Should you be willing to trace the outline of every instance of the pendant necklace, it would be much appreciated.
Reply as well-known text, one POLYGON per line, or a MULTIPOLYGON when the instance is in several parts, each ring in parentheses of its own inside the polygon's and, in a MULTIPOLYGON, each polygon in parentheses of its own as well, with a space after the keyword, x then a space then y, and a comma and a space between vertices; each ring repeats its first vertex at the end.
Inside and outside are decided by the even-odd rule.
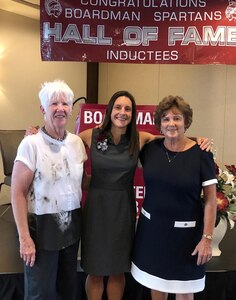
POLYGON ((165 151, 168 162, 171 163, 177 156, 180 152, 176 152, 174 156, 170 157, 167 148, 165 151))
POLYGON ((172 151, 168 150, 166 146, 165 147, 164 142, 163 144, 165 149, 165 153, 168 161, 170 163, 177 157, 180 152, 182 152, 182 151, 184 148, 186 143, 183 144, 180 148, 178 152, 174 152, 174 153, 176 153, 171 157, 170 157, 169 153, 174 151, 172 151))

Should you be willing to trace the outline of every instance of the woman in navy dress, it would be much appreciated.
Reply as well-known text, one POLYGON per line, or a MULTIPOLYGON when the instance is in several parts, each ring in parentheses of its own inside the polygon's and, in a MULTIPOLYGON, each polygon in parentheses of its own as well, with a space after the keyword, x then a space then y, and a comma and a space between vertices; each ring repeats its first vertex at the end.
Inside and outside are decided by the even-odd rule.
POLYGON ((205 264, 212 256, 211 240, 215 223, 216 207, 216 184, 214 163, 212 154, 201 150, 195 142, 185 136, 185 132, 192 123, 192 108, 180 97, 169 96, 163 99, 158 106, 155 115, 155 123, 157 127, 164 134, 164 139, 155 140, 145 146, 140 155, 144 171, 144 177, 146 189, 146 193, 137 228, 131 272, 135 279, 143 285, 150 288, 153 300, 166 300, 169 292, 175 294, 177 300, 193 300, 193 293, 204 290, 205 274, 205 264), (200 198, 203 189, 204 203, 200 198))

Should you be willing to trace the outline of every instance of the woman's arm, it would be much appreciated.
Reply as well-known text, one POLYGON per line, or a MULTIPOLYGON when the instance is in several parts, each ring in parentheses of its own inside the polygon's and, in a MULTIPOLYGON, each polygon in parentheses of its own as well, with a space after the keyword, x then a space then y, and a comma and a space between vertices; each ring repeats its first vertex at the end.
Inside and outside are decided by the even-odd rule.
POLYGON ((139 131, 139 142, 140 150, 142 149, 144 145, 158 138, 163 138, 163 136, 159 135, 154 135, 148 132, 143 131, 139 131))
POLYGON ((215 184, 203 187, 204 199, 205 203, 204 210, 204 226, 203 235, 200 241, 192 254, 193 255, 199 254, 198 255, 197 265, 203 264, 209 261, 212 256, 212 239, 213 231, 215 226, 216 216, 217 205, 216 196, 216 186, 215 184))
MULTIPOLYGON (((144 145, 156 139, 160 138, 164 138, 164 136, 160 135, 154 135, 150 133, 144 131, 140 131, 139 134, 140 151, 142 149, 144 145)), ((210 141, 208 138, 201 137, 197 138, 191 137, 192 140, 196 141, 202 150, 211 151, 213 143, 213 140, 210 141)))
POLYGON ((78 134, 80 138, 81 138, 85 145, 86 146, 90 148, 91 147, 92 135, 92 131, 93 129, 91 128, 86 130, 85 130, 81 132, 78 134))
POLYGON ((12 174, 11 193, 11 202, 14 216, 19 236, 20 248, 20 254, 21 258, 25 261, 26 265, 33 266, 35 261, 35 244, 31 238, 29 230, 27 214, 28 214, 28 210, 27 199, 26 199, 29 188, 34 176, 34 174, 24 163, 20 161, 15 161, 12 174))
POLYGON ((86 174, 88 173, 84 170, 83 174, 82 183, 82 190, 84 191, 88 191, 91 179, 91 175, 90 174, 86 174))

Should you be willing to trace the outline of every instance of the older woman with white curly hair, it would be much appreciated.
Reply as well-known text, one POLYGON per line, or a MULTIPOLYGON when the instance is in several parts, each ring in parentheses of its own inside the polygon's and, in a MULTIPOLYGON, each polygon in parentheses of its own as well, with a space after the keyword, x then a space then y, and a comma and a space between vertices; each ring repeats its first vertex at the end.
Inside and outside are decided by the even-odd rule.
POLYGON ((78 244, 80 237, 81 210, 80 205, 82 193, 82 181, 84 177, 84 163, 87 157, 83 142, 78 136, 70 133, 65 129, 72 109, 74 94, 67 84, 61 80, 56 80, 52 82, 45 82, 39 92, 40 108, 44 118, 44 126, 40 128, 37 134, 25 137, 19 146, 13 169, 11 190, 13 211, 19 235, 20 249, 20 255, 24 262, 25 272, 25 299, 58 299, 76 299, 77 277, 77 260, 78 244))

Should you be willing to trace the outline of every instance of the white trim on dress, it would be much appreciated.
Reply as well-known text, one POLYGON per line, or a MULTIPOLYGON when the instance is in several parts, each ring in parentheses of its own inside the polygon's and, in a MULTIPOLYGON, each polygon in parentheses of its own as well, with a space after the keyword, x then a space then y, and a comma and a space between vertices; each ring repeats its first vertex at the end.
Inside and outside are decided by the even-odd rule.
POLYGON ((190 293, 195 293, 204 290, 205 286, 205 275, 202 279, 184 281, 178 280, 166 280, 155 276, 141 270, 132 262, 131 269, 131 273, 135 280, 139 282, 141 284, 151 289, 156 290, 163 292, 176 294, 181 293, 179 294, 190 293))
POLYGON ((213 179, 209 180, 202 182, 202 186, 206 186, 214 184, 217 184, 218 180, 217 182, 217 179, 213 179))

